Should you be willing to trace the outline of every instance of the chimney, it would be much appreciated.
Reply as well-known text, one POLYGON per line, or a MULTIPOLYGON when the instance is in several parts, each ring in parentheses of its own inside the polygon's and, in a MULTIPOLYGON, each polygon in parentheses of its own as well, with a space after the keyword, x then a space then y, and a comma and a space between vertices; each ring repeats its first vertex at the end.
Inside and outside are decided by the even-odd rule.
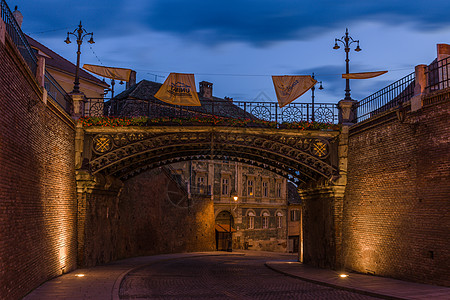
POLYGON ((437 44, 437 60, 439 61, 446 58, 450 56, 450 45, 446 44, 437 44))
POLYGON ((213 84, 209 82, 203 81, 202 81, 199 83, 200 87, 200 96, 204 98, 211 99, 213 98, 212 93, 212 88, 213 84))
POLYGON ((126 89, 127 89, 136 84, 136 71, 132 70, 130 74, 130 76, 129 80, 126 84, 126 89))
POLYGON ((15 11, 14 9, 13 15, 20 28, 21 28, 23 21, 23 16, 19 10, 18 12, 18 8, 19 7, 15 6, 15 11))

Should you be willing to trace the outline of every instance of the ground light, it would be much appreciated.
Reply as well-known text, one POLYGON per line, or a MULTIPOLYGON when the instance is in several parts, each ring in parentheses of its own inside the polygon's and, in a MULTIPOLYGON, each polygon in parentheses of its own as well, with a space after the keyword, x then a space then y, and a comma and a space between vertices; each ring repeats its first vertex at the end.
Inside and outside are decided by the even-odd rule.
POLYGON ((74 276, 79 277, 83 277, 86 275, 84 274, 77 274, 74 276))
POLYGON ((340 274, 339 277, 343 278, 347 278, 349 276, 346 274, 340 274))

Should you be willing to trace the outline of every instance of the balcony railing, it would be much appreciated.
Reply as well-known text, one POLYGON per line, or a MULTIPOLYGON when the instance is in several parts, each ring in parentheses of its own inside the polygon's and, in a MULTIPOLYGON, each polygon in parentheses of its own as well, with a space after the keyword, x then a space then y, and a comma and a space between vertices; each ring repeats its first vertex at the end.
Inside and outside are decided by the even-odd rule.
MULTIPOLYGON (((185 117, 203 115, 230 118, 272 121, 279 123, 287 122, 288 123, 306 121, 311 121, 312 117, 312 105, 303 103, 290 104, 282 108, 278 108, 278 103, 272 102, 255 102, 220 100, 201 100, 202 106, 196 107, 190 107, 166 104, 157 100, 137 100, 133 99, 117 100, 113 99, 105 102, 101 99, 90 98, 86 104, 86 110, 85 112, 87 116, 103 116, 130 117, 145 116, 150 118, 171 117, 185 117)), ((335 124, 338 122, 338 111, 335 104, 325 103, 316 103, 314 107, 316 122, 335 124)))
POLYGON ((414 72, 376 92, 360 101, 357 106, 357 122, 363 121, 382 112, 386 111, 394 107, 396 107, 401 103, 408 101, 414 94, 415 80, 415 74, 414 72))
MULTIPOLYGON (((16 21, 5 0, 0 0, 1 17, 5 24, 6 30, 33 74, 36 75, 37 65, 37 59, 34 51, 29 44, 24 33, 22 31, 16 21)), ((47 90, 47 94, 61 106, 66 112, 70 114, 72 109, 72 100, 58 83, 52 77, 47 71, 45 71, 44 78, 44 88, 47 90)))
POLYGON ((37 64, 37 60, 34 53, 32 49, 29 45, 27 40, 25 36, 18 25, 14 16, 7 5, 5 0, 0 0, 1 17, 5 24, 6 30, 19 51, 24 59, 28 65, 32 73, 36 75, 37 64))
POLYGON ((436 60, 427 67, 426 76, 427 74, 427 81, 426 92, 428 93, 433 92, 438 90, 442 90, 450 87, 450 56, 439 61, 436 60))

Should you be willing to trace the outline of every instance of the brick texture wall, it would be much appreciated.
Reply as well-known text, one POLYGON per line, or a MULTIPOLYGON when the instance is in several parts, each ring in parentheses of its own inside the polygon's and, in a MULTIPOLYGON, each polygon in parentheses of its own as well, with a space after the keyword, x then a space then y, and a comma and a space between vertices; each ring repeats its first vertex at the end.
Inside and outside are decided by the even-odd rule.
POLYGON ((450 162, 450 101, 448 100, 424 108, 408 115, 404 123, 400 123, 395 117, 389 121, 371 127, 363 126, 355 126, 351 129, 349 142, 348 179, 344 202, 343 229, 343 251, 342 262, 346 268, 360 272, 426 283, 450 286, 450 162))
POLYGON ((119 235, 121 239, 119 246, 121 256, 148 255, 162 253, 200 251, 210 251, 215 249, 214 214, 213 202, 209 197, 188 199, 187 195, 160 169, 155 169, 141 174, 126 181, 120 197, 119 206, 121 222, 119 235))
POLYGON ((48 279, 76 268, 76 207, 74 169, 74 127, 72 121, 50 103, 46 106, 41 99, 41 93, 34 80, 14 46, 10 43, 9 36, 6 36, 6 44, 0 43, 0 263, 0 299, 19 299, 48 279))
POLYGON ((339 235, 340 228, 339 223, 341 219, 342 209, 342 198, 336 198, 331 188, 326 183, 321 187, 319 183, 316 188, 312 189, 302 190, 301 195, 303 203, 303 263, 322 268, 329 268, 336 269, 338 266, 340 243, 339 235))
POLYGON ((97 183, 95 188, 90 193, 79 193, 78 210, 79 210, 78 229, 79 265, 86 267, 92 266, 123 258, 146 255, 199 251, 211 251, 215 249, 214 222, 214 209, 212 200, 208 198, 196 198, 188 199, 186 192, 180 189, 175 182, 164 172, 160 169, 155 169, 140 174, 126 181, 122 185, 99 178, 96 179, 97 183))

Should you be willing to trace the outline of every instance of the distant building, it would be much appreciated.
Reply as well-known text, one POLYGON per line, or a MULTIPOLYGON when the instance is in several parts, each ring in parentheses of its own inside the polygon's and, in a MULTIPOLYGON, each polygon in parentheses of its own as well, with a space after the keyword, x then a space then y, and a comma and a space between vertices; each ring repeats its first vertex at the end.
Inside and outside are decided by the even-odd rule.
MULTIPOLYGON (((264 169, 232 161, 204 160, 181 162, 173 164, 169 168, 176 179, 185 186, 194 201, 199 201, 204 196, 213 198, 216 227, 216 250, 228 250, 230 230, 232 234, 232 248, 237 249, 246 249, 284 252, 287 248, 287 224, 288 219, 287 202, 287 179, 264 169), (232 196, 237 196, 238 200, 234 201, 232 196)), ((145 80, 143 80, 118 95, 111 101, 110 106, 113 114, 125 116, 134 116, 145 115, 155 117, 170 117, 177 113, 177 109, 173 106, 167 105, 155 98, 154 95, 163 84, 145 80)), ((250 118, 255 118, 233 104, 233 100, 229 98, 222 99, 213 96, 212 89, 213 83, 202 81, 200 85, 199 99, 203 106, 189 108, 201 114, 211 113, 211 103, 213 99, 216 106, 215 116, 219 113, 225 117, 234 117, 245 114, 250 118)))
MULTIPOLYGON (((28 36, 26 36, 29 43, 38 58, 44 60, 45 69, 49 72, 54 79, 59 83, 66 93, 70 93, 73 89, 76 66, 50 49, 28 36)), ((83 70, 80 65, 79 75, 80 77, 80 91, 84 93, 89 98, 99 98, 103 99, 105 89, 109 87, 107 83, 103 81, 83 70)), ((74 54, 75 56, 75 49, 74 54)))
POLYGON ((288 232, 288 252, 294 253, 298 253, 301 248, 302 238, 301 227, 302 229, 302 205, 300 196, 298 195, 297 188, 294 184, 289 182, 288 185, 288 232))

